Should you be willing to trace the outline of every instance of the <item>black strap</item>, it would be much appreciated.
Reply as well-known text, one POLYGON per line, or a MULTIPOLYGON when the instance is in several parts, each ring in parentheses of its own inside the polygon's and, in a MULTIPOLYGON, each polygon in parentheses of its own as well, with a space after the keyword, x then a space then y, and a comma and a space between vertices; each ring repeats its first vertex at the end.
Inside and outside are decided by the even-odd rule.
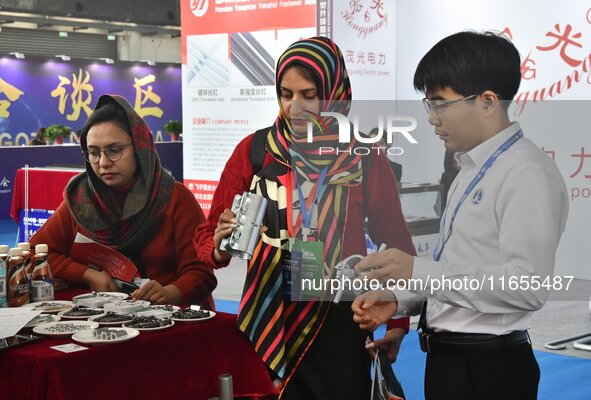
POLYGON ((426 321, 427 305, 427 299, 425 299, 422 305, 421 311, 417 328, 417 330, 422 331, 426 331, 427 329, 426 321))
POLYGON ((481 334, 454 332, 419 332, 419 340, 422 351, 432 354, 447 354, 451 355, 474 354, 481 354, 506 350, 512 347, 525 343, 531 343, 527 330, 516 331, 503 335, 481 334))
POLYGON ((265 128, 263 129, 257 130, 254 134, 253 140, 251 144, 250 155, 250 161, 253 168, 253 175, 255 175, 262 169, 266 154, 265 145, 266 140, 266 136, 269 131, 269 128, 265 128))
POLYGON ((394 372, 386 351, 382 349, 377 349, 377 355, 380 361, 381 372, 385 383, 390 393, 400 397, 404 399, 405 397, 401 384, 397 378, 394 372))

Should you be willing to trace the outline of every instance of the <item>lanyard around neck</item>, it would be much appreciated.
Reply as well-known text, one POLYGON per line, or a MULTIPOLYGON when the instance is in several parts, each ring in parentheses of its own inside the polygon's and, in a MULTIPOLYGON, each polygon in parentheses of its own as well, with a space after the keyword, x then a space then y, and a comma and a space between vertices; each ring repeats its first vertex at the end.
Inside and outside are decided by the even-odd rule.
POLYGON ((440 232, 436 247, 433 254, 434 261, 439 261, 444 248, 452 233, 452 227, 459 210, 470 193, 483 178, 487 171, 497 159, 497 158, 507 150, 518 140, 523 136, 523 132, 520 130, 502 144, 488 159, 484 164, 478 173, 473 179, 458 202, 451 217, 447 237, 445 237, 443 229, 447 215, 448 208, 447 206, 440 224, 440 232))
POLYGON ((318 199, 320 199, 323 193, 325 188, 324 181, 328 168, 327 166, 321 170, 316 186, 315 191, 313 191, 314 195, 311 200, 309 207, 306 203, 306 199, 304 195, 300 184, 298 183, 296 177, 296 182, 298 194, 302 217, 302 222, 303 240, 307 242, 307 238, 310 227, 314 206, 318 199))

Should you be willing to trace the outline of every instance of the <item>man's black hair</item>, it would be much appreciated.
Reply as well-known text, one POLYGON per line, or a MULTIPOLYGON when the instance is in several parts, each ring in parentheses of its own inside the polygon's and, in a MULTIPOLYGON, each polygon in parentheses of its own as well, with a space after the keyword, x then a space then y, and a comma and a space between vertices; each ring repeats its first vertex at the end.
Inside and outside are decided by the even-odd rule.
POLYGON ((434 90, 443 89, 447 87, 464 96, 478 95, 487 90, 493 91, 503 100, 512 100, 517 92, 521 81, 520 58, 519 53, 511 41, 504 36, 493 32, 483 32, 465 31, 454 34, 443 39, 434 46, 420 61, 415 72, 413 84, 416 90, 426 94, 434 90))

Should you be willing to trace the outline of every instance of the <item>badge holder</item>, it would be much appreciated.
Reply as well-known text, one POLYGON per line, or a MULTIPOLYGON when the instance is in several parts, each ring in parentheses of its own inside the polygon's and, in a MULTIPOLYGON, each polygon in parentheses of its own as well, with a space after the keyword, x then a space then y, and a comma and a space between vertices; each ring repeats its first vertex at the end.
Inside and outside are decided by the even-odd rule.
POLYGON ((289 260, 283 263, 284 284, 284 298, 293 301, 306 301, 321 300, 324 290, 324 242, 317 240, 310 241, 310 237, 318 239, 318 235, 310 235, 310 230, 315 204, 321 197, 326 187, 323 183, 329 168, 325 167, 321 171, 316 184, 316 189, 308 203, 302 189, 296 179, 297 193, 301 210, 302 222, 302 239, 290 238, 290 253, 289 260))
POLYGON ((287 259, 283 264, 284 290, 284 299, 292 301, 302 301, 317 300, 322 296, 323 270, 323 241, 306 242, 298 239, 291 238, 290 241, 290 252, 287 259))

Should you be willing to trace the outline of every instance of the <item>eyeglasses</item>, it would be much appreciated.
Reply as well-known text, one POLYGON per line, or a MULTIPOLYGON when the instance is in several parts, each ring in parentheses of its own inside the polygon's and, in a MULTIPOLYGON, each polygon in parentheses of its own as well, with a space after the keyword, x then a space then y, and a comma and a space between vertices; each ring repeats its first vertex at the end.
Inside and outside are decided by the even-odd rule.
POLYGON ((450 106, 456 103, 473 99, 479 95, 475 94, 455 100, 445 102, 441 103, 435 103, 431 101, 426 97, 422 99, 423 104, 428 114, 429 114, 433 111, 437 115, 439 116, 440 110, 450 106))
POLYGON ((126 145, 114 147, 110 147, 104 150, 90 149, 81 153, 84 155, 85 160, 91 164, 95 164, 99 162, 102 152, 110 161, 114 162, 118 161, 121 157, 124 149, 128 147, 132 146, 132 143, 126 145))

